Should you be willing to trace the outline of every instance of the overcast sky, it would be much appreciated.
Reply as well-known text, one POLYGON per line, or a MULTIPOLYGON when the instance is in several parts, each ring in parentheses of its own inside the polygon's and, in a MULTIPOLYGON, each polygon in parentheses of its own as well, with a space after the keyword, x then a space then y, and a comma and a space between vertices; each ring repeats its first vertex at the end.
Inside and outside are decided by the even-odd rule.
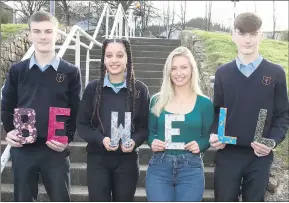
MULTIPOLYGON (((248 11, 255 12, 255 3, 256 5, 256 11, 258 15, 262 18, 263 22, 263 31, 272 31, 273 27, 273 1, 240 1, 236 3, 236 13, 244 12, 248 11)), ((233 19, 234 9, 234 3, 228 0, 226 1, 212 1, 212 21, 222 23, 226 25, 230 25, 230 18, 233 19)), ((277 21, 276 30, 288 30, 288 1, 275 1, 276 17, 277 21)), ((187 1, 187 19, 189 20, 196 17, 205 17, 205 9, 206 1, 187 1)), ((166 9, 168 2, 175 5, 176 12, 180 13, 180 3, 183 1, 155 1, 154 3, 156 7, 162 10, 164 6, 166 9)))
MULTIPOLYGON (((263 31, 272 31, 273 27, 273 1, 240 1, 236 3, 236 14, 246 11, 250 11, 255 12, 255 3, 256 5, 256 11, 261 17, 263 21, 263 31)), ((228 0, 226 1, 212 1, 212 21, 222 23, 225 25, 229 26, 232 22, 234 10, 234 3, 228 0)), ((276 9, 276 15, 277 21, 276 30, 288 30, 288 1, 275 1, 276 9)), ((190 20, 191 18, 200 17, 205 17, 205 9, 206 1, 187 1, 187 14, 186 19, 190 20)), ((153 1, 154 4, 158 9, 163 10, 164 6, 166 9, 168 3, 175 4, 175 8, 177 13, 181 13, 180 6, 181 1, 153 1)), ((10 1, 6 3, 12 7, 14 2, 10 1)))

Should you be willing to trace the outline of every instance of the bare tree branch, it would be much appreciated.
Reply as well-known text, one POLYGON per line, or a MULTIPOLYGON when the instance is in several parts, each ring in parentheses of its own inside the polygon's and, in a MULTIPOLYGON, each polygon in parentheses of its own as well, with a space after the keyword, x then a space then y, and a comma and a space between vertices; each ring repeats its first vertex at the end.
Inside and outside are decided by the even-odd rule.
POLYGON ((44 8, 48 5, 49 1, 47 0, 42 0, 34 1, 29 0, 25 1, 15 1, 20 5, 15 4, 16 9, 20 12, 18 13, 22 19, 22 21, 27 21, 30 16, 34 13, 38 11, 42 8, 44 8))
POLYGON ((211 26, 212 22, 211 21, 212 7, 212 1, 209 1, 208 14, 208 20, 207 31, 210 31, 211 26))
POLYGON ((205 26, 204 28, 207 32, 208 30, 208 1, 206 1, 205 8, 205 26))
POLYGON ((167 38, 169 39, 171 38, 171 34, 177 29, 179 28, 180 24, 175 24, 175 15, 176 17, 175 10, 175 5, 173 1, 172 12, 171 11, 171 5, 169 1, 168 2, 166 11, 164 7, 163 8, 163 26, 165 27, 166 33, 167 38))
POLYGON ((186 27, 186 22, 187 24, 186 19, 187 6, 187 2, 186 1, 182 1, 181 5, 180 3, 181 9, 181 18, 180 16, 181 24, 181 28, 183 31, 186 27))
POLYGON ((275 39, 276 27, 276 13, 275 4, 275 0, 273 0, 273 28, 272 39, 275 39))
POLYGON ((156 20, 156 19, 160 19, 160 15, 158 9, 155 8, 153 3, 151 2, 153 1, 142 1, 139 5, 138 7, 130 7, 134 12, 134 14, 139 21, 139 25, 137 31, 141 32, 142 33, 148 29, 149 24, 156 20))
POLYGON ((62 4, 62 9, 64 13, 66 20, 66 25, 70 25, 70 18, 71 14, 70 9, 71 11, 71 6, 72 2, 70 1, 65 0, 61 0, 60 3, 61 6, 62 4))
POLYGON ((113 9, 117 9, 117 8, 119 4, 120 2, 125 12, 134 4, 134 1, 132 0, 122 1, 124 0, 115 0, 113 1, 105 1, 105 3, 108 3, 113 9))
POLYGON ((144 2, 144 17, 143 15, 144 19, 144 25, 143 29, 146 30, 147 30, 148 27, 150 23, 151 23, 156 20, 156 19, 161 17, 158 10, 154 7, 154 4, 150 1, 146 1, 148 2, 144 2))

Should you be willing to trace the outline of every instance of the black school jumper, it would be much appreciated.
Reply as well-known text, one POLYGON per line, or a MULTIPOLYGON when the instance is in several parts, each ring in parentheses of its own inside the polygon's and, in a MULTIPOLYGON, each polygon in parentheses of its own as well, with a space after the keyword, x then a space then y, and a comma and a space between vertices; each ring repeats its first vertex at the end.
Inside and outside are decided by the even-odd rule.
POLYGON ((1 117, 6 133, 14 129, 13 120, 14 108, 31 108, 35 110, 36 114, 36 119, 37 139, 35 143, 24 145, 20 148, 11 147, 11 153, 14 178, 14 201, 29 202, 37 200, 39 172, 51 201, 70 201, 69 189, 70 187, 69 154, 68 148, 62 152, 57 152, 49 148, 45 143, 47 138, 49 113, 49 107, 70 108, 71 112, 70 117, 62 116, 57 116, 57 122, 65 122, 65 130, 56 130, 56 135, 60 136, 64 135, 68 136, 69 143, 72 141, 76 128, 76 117, 81 91, 81 79, 79 69, 73 65, 61 59, 57 71, 51 66, 42 72, 36 64, 30 70, 29 67, 30 58, 13 65, 12 65, 3 88, 1 105, 2 111, 1 117), (58 80, 59 74, 63 75, 65 80, 58 80))
POLYGON ((244 76, 239 70, 235 60, 218 68, 215 75, 214 93, 215 121, 212 127, 212 133, 217 133, 219 111, 220 107, 227 107, 226 136, 230 136, 237 137, 237 145, 231 145, 227 144, 223 150, 218 150, 215 157, 215 183, 214 188, 216 201, 237 201, 240 188, 241 180, 243 177, 242 192, 243 201, 264 201, 264 196, 269 179, 270 167, 273 160, 273 153, 271 152, 268 156, 262 157, 257 157, 254 153, 251 143, 254 137, 257 122, 260 109, 267 109, 267 116, 263 133, 263 137, 274 139, 277 145, 284 139, 288 130, 289 122, 289 109, 285 73, 283 68, 264 59, 256 70, 248 77, 244 76))
POLYGON ((118 112, 118 123, 124 125, 125 112, 128 112, 127 101, 127 97, 128 93, 126 88, 123 88, 116 94, 111 87, 103 87, 101 101, 99 111, 101 124, 96 114, 92 119, 92 113, 95 105, 94 101, 98 80, 92 80, 87 86, 80 105, 77 118, 77 129, 79 136, 83 138, 88 143, 87 148, 87 176, 89 196, 90 201, 96 202, 119 201, 125 202, 134 200, 134 196, 139 175, 139 169, 137 148, 148 138, 148 121, 149 105, 150 99, 148 89, 142 82, 136 80, 135 85, 137 92, 137 97, 135 101, 135 115, 131 122, 135 129, 131 134, 131 138, 136 142, 135 149, 129 153, 123 153, 120 146, 116 152, 107 151, 102 142, 105 137, 110 137, 111 125, 111 111, 118 112))

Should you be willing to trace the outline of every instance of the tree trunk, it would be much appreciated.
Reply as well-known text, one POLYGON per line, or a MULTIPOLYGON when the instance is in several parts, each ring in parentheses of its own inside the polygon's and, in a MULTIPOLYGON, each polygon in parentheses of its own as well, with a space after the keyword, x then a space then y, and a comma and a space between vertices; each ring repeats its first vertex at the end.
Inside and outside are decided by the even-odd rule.
POLYGON ((206 28, 204 28, 207 32, 208 30, 208 1, 206 1, 205 10, 205 26, 204 27, 206 28))
POLYGON ((207 29, 208 27, 207 31, 210 31, 211 27, 211 23, 212 25, 211 20, 211 16, 212 12, 211 11, 212 5, 212 1, 209 1, 208 17, 208 24, 207 29))
POLYGON ((273 28, 272 39, 275 39, 276 26, 276 22, 275 7, 275 0, 273 0, 273 28))

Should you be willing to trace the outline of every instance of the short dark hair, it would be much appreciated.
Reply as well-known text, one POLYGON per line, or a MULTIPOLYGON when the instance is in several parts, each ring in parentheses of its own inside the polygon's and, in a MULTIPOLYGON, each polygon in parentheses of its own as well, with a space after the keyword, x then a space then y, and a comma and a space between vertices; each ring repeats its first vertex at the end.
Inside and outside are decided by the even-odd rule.
POLYGON ((234 29, 238 29, 241 33, 251 33, 255 32, 261 28, 262 24, 262 20, 259 16, 254 13, 250 12, 245 12, 240 14, 235 18, 234 25, 234 29))
POLYGON ((34 13, 33 13, 29 19, 28 21, 29 31, 31 28, 31 22, 40 22, 47 21, 51 22, 56 26, 58 27, 58 21, 56 17, 55 17, 51 14, 45 11, 39 11, 34 13))

